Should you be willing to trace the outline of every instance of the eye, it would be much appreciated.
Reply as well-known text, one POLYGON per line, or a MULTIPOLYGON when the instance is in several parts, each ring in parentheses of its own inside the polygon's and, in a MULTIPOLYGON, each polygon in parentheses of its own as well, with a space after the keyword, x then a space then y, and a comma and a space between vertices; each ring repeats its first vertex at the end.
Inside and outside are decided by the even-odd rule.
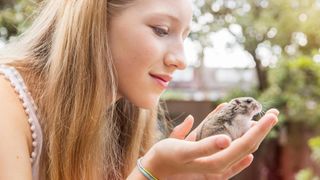
POLYGON ((247 99, 244 101, 248 104, 250 104, 252 101, 252 99, 247 99))
POLYGON ((152 27, 154 33, 160 37, 164 37, 164 36, 168 35, 168 30, 164 28, 158 27, 154 26, 156 27, 152 27))

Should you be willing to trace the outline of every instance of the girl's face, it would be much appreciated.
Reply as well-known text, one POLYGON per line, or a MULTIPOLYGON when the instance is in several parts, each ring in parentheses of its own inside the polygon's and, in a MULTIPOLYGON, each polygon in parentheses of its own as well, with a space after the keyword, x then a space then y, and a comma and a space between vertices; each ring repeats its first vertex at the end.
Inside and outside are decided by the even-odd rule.
POLYGON ((135 0, 133 5, 113 17, 110 24, 110 30, 109 34, 111 49, 117 71, 119 87, 118 91, 120 97, 124 97, 137 106, 143 108, 151 108, 156 106, 161 94, 167 87, 172 78, 174 71, 178 69, 182 70, 186 67, 183 43, 184 39, 189 35, 189 24, 191 23, 192 15, 191 1, 187 0, 135 0))

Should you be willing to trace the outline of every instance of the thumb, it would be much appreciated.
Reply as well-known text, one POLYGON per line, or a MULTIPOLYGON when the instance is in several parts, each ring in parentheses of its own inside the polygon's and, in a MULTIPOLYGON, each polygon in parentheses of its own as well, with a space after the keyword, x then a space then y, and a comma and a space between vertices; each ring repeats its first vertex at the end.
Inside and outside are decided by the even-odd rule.
POLYGON ((185 137, 190 131, 193 125, 194 121, 194 119, 192 115, 188 115, 190 116, 187 116, 185 120, 182 123, 175 127, 170 135, 171 138, 184 139, 185 137))

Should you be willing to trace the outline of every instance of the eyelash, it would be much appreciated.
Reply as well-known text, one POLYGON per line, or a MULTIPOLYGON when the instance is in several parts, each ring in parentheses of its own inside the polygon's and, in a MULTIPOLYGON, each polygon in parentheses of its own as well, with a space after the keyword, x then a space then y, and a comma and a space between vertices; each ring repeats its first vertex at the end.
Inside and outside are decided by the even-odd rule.
POLYGON ((163 28, 157 27, 152 27, 154 33, 160 37, 164 37, 164 36, 168 35, 168 31, 163 28))

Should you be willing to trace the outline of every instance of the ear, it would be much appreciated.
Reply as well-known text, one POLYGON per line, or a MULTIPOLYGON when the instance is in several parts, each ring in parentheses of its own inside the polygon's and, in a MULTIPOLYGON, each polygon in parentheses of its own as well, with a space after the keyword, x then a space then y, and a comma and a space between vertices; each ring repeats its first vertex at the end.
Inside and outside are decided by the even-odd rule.
POLYGON ((240 104, 240 100, 239 99, 235 99, 236 104, 240 104))

